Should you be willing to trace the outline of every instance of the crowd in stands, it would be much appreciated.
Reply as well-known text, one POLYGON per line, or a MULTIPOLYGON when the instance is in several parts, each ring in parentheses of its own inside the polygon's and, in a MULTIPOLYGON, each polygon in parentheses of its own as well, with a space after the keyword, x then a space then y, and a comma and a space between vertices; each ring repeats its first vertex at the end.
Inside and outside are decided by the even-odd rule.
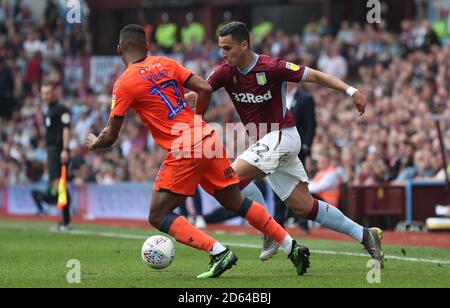
MULTIPOLYGON (((299 34, 290 35, 267 24, 254 28, 253 46, 257 52, 272 55, 321 70, 348 81, 367 95, 369 104, 365 116, 359 118, 348 96, 310 84, 300 84, 302 88, 311 92, 315 100, 318 125, 311 158, 305 167, 312 178, 318 170, 314 160, 320 151, 327 151, 347 183, 364 185, 413 179, 444 180, 437 130, 429 114, 450 114, 450 47, 446 36, 438 36, 428 20, 404 20, 400 34, 388 31, 386 23, 371 25, 343 21, 337 33, 333 33, 325 18, 307 25, 299 34)), ((32 18, 27 7, 10 7, 4 2, 0 7, 0 85, 9 80, 12 86, 0 89, 9 98, 3 100, 0 118, 0 186, 34 182, 46 180, 46 155, 43 118, 44 106, 39 97, 39 86, 44 78, 60 82, 63 78, 63 59, 67 56, 78 57, 91 55, 91 38, 88 31, 80 26, 67 26, 50 0, 45 13, 40 19, 32 18)), ((111 76, 111 85, 102 93, 96 93, 91 89, 82 87, 72 90, 59 86, 58 98, 72 110, 72 140, 70 144, 72 160, 72 182, 76 184, 90 183, 111 184, 124 181, 147 182, 154 180, 165 154, 155 143, 134 112, 129 112, 117 146, 111 151, 88 153, 84 146, 85 138, 89 132, 99 133, 108 119, 113 81, 111 76)), ((172 26, 156 29, 152 46, 153 53, 167 53, 201 76, 208 76, 221 61, 220 54, 215 42, 206 39, 201 25, 190 15, 187 20, 192 27, 183 30, 181 39, 168 42, 165 37, 174 31, 172 26)), ((229 98, 222 90, 214 94, 206 120, 223 125, 235 121, 237 117, 229 98)), ((442 123, 445 143, 450 150, 450 122, 442 123)), ((163 16, 164 22, 170 26, 170 16, 163 16)))

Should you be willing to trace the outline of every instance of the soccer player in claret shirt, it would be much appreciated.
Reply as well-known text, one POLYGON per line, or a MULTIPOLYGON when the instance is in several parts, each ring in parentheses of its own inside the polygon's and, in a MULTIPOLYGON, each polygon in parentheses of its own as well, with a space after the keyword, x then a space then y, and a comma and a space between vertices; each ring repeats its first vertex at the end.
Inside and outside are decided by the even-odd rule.
POLYGON ((198 183, 219 201, 223 207, 246 218, 251 225, 280 244, 289 257, 299 275, 303 275, 309 266, 309 250, 295 241, 269 214, 263 206, 242 196, 238 187, 239 180, 228 159, 221 141, 213 129, 191 110, 184 97, 183 87, 198 93, 198 102, 205 105, 210 100, 212 93, 211 85, 170 58, 148 56, 149 46, 143 29, 136 25, 130 25, 121 30, 118 51, 127 66, 126 70, 114 85, 112 110, 107 125, 98 137, 92 134, 87 137, 86 145, 90 151, 111 147, 117 139, 128 109, 133 109, 147 126, 157 144, 169 151, 156 179, 149 218, 149 223, 161 231, 174 237, 177 241, 210 254, 211 260, 209 271, 198 276, 198 278, 216 278, 237 263, 237 257, 233 252, 191 224, 183 217, 177 215, 172 212, 184 202, 187 196, 194 196, 198 183), (188 145, 181 150, 174 143, 188 145), (211 151, 220 154, 208 159, 211 151))
MULTIPOLYGON (((382 231, 377 228, 364 228, 348 218, 338 209, 322 201, 313 199, 308 188, 308 177, 298 156, 301 148, 301 140, 293 117, 286 107, 286 82, 312 82, 350 95, 361 117, 365 113, 366 100, 362 93, 337 78, 306 67, 273 58, 266 55, 258 55, 251 49, 249 34, 246 24, 239 22, 231 22, 218 31, 219 43, 225 62, 218 67, 207 80, 214 90, 225 88, 232 100, 244 125, 252 124, 255 129, 253 138, 258 141, 239 157, 232 165, 241 181, 259 179, 267 177, 274 191, 291 209, 295 215, 315 221, 332 230, 348 235, 360 243, 362 243, 373 259, 378 260, 383 267, 384 256, 381 249, 382 231), (263 132, 260 127, 267 128, 263 132), (276 129, 271 129, 274 123, 276 129)), ((272 239, 266 237, 260 259, 264 261, 276 253, 279 247, 272 239)), ((196 113, 202 115, 207 111, 208 101, 196 101, 195 93, 189 93, 186 97, 191 106, 196 105, 196 113)))

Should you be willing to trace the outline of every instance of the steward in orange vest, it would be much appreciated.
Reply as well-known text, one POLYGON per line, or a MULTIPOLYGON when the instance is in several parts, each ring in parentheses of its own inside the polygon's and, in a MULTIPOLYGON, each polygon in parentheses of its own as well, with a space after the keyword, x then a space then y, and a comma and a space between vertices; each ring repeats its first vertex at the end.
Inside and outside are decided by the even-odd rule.
POLYGON ((336 207, 338 207, 340 196, 341 177, 336 168, 331 163, 327 155, 319 155, 318 163, 319 171, 312 180, 309 186, 310 192, 316 195, 320 198, 325 202, 336 207))

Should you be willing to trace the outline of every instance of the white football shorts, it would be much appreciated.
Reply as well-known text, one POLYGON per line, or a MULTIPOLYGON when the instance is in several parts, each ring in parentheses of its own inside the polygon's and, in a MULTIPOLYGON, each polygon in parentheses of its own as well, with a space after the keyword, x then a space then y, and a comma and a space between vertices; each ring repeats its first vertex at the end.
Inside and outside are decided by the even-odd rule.
POLYGON ((296 127, 292 127, 276 131, 271 132, 261 139, 242 154, 239 158, 249 163, 267 174, 269 182, 275 193, 279 196, 282 201, 287 200, 296 187, 301 182, 309 183, 309 180, 303 165, 298 156, 301 149, 301 139, 296 127))

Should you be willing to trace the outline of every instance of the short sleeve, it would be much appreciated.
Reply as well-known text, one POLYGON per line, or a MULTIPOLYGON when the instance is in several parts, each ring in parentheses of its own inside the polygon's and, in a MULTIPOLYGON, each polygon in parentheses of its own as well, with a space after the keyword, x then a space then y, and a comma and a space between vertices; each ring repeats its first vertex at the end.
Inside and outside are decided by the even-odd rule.
POLYGON ((222 68, 223 67, 219 67, 214 70, 214 71, 208 78, 207 80, 210 85, 213 89, 213 91, 215 91, 225 86, 224 78, 224 74, 222 68))
POLYGON ((293 82, 297 83, 306 80, 309 72, 309 68, 305 66, 299 65, 283 60, 277 60, 276 66, 275 73, 278 79, 282 81, 293 82))
POLYGON ((61 123, 62 123, 64 128, 70 128, 71 124, 71 114, 68 108, 63 108, 61 116, 61 123))
POLYGON ((112 103, 110 117, 125 117, 126 114, 132 103, 132 100, 130 92, 126 90, 126 85, 119 79, 115 84, 113 90, 112 103))
POLYGON ((181 85, 185 86, 186 83, 191 79, 194 74, 192 71, 186 68, 179 63, 175 61, 174 62, 177 68, 176 71, 176 76, 181 85))

